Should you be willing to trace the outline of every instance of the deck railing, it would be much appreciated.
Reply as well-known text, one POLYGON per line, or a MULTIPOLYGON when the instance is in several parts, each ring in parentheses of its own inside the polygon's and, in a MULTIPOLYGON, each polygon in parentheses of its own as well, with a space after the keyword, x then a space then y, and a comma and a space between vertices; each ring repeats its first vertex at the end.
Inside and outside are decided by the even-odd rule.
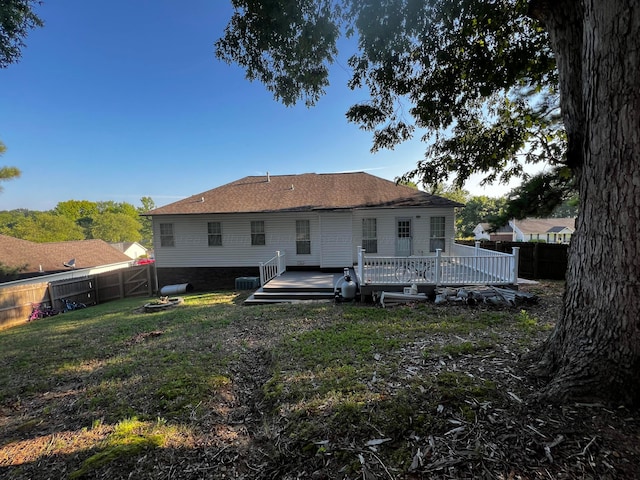
POLYGON ((451 247, 451 256, 480 256, 489 257, 494 256, 501 257, 505 256, 510 258, 511 254, 509 254, 493 250, 484 249, 480 247, 481 243, 482 242, 476 241, 474 246, 463 245, 461 244, 453 243, 451 247))
POLYGON ((512 254, 508 254, 481 249, 478 245, 470 247, 455 244, 450 255, 445 255, 439 250, 432 256, 391 257, 387 256, 367 255, 364 249, 358 247, 358 265, 356 270, 359 282, 364 285, 371 284, 401 285, 420 284, 448 285, 501 284, 517 284, 518 268, 518 248, 514 246, 512 254))
POLYGON ((285 252, 276 251, 276 255, 272 258, 266 262, 259 264, 260 278, 261 286, 263 286, 269 281, 276 277, 282 275, 286 270, 285 252))

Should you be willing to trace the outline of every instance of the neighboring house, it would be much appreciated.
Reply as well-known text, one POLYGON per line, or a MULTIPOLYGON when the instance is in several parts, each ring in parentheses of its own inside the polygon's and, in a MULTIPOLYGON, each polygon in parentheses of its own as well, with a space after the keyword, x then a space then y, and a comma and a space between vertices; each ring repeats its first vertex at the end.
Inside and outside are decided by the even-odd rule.
POLYGON ((15 275, 4 275, 0 272, 0 283, 10 281, 87 268, 111 265, 115 267, 129 266, 131 259, 102 240, 88 240, 46 243, 38 243, 24 240, 0 234, 0 262, 5 268, 17 270, 15 275))
POLYGON ((495 232, 490 232, 490 225, 486 224, 480 224, 474 229, 475 239, 484 239, 488 238, 493 241, 537 241, 549 243, 569 243, 572 235, 575 230, 575 218, 528 218, 521 220, 510 220, 508 225, 500 228, 495 232))
POLYGON ((135 260, 141 257, 146 257, 148 254, 148 250, 143 246, 136 242, 120 242, 116 243, 111 243, 110 245, 126 255, 130 258, 135 260))
POLYGON ((513 228, 509 225, 503 226, 492 232, 491 229, 491 225, 488 223, 481 223, 476 226, 473 231, 475 240, 479 240, 502 241, 512 241, 513 235, 513 228))
POLYGON ((514 220, 509 222, 514 231, 514 241, 542 241, 548 243, 569 243, 571 236, 575 231, 575 218, 529 218, 522 220, 514 220))
POLYGON ((454 209, 462 204, 365 173, 353 173, 250 176, 145 213, 152 218, 155 256, 159 286, 189 283, 199 290, 232 287, 236 276, 258 276, 259 265, 273 258, 277 251, 283 253, 287 269, 313 269, 336 270, 353 266, 357 259, 357 247, 362 246, 368 254, 384 256, 428 255, 438 249, 449 250, 454 237, 454 209))

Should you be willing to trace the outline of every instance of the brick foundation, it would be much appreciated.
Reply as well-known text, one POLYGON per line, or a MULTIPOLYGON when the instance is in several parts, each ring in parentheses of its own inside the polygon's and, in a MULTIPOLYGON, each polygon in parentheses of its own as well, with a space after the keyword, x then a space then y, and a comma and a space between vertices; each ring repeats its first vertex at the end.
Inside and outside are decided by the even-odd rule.
POLYGON ((188 283, 192 285, 195 291, 228 290, 233 290, 235 287, 235 279, 238 277, 249 277, 247 276, 259 277, 259 267, 177 267, 175 268, 157 268, 158 286, 160 290, 163 286, 188 283))

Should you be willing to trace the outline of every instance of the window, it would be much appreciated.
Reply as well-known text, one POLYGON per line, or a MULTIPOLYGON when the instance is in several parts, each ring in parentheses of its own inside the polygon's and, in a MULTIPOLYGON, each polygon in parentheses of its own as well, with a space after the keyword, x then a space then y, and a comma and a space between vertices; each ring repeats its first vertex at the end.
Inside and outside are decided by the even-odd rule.
POLYGON ((362 222, 362 248, 368 253, 378 253, 377 244, 377 222, 376 218, 364 218, 362 222))
POLYGON ((311 245, 310 224, 310 220, 296 220, 296 254, 311 254, 311 245))
POLYGON ((222 246, 222 231, 221 222, 208 222, 207 227, 208 225, 208 246, 222 246))
POLYGON ((411 238, 411 219, 399 219, 397 222, 397 238, 411 238))
POLYGON ((251 245, 265 245, 266 243, 265 232, 264 221, 251 221, 251 245))
POLYGON ((445 252, 445 217, 430 217, 430 252, 435 252, 438 248, 445 252))
POLYGON ((160 247, 174 247, 175 245, 173 226, 173 224, 169 223, 160 223, 160 247))

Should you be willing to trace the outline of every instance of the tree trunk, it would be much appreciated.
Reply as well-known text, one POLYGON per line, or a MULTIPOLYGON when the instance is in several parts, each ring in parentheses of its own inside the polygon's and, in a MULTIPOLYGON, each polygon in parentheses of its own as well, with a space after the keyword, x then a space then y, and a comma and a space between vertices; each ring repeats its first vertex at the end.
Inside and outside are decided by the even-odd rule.
POLYGON ((560 401, 570 399, 597 400, 630 405, 640 403, 640 9, 637 0, 580 0, 532 1, 530 13, 542 21, 548 30, 557 59, 560 76, 561 106, 569 140, 568 162, 574 171, 579 185, 580 209, 571 243, 563 312, 555 329, 539 353, 538 371, 549 375, 550 381, 542 392, 543 397, 560 401))

